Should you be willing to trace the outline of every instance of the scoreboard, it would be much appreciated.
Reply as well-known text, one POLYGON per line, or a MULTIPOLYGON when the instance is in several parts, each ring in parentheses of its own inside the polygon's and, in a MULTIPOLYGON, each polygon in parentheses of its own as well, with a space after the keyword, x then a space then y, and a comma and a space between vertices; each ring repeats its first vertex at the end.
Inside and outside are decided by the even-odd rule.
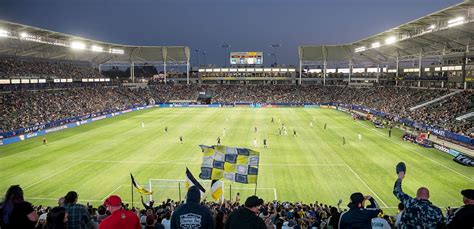
POLYGON ((230 55, 230 64, 233 65, 262 65, 263 63, 263 52, 231 52, 230 55))

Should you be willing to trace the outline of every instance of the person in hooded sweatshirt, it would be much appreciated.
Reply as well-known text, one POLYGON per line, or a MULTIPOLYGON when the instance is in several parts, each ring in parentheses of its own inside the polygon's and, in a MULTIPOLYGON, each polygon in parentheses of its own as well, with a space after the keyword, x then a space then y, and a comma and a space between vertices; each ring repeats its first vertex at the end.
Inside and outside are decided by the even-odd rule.
POLYGON ((200 190, 195 186, 193 186, 188 189, 186 203, 180 206, 174 211, 172 215, 170 224, 172 229, 177 229, 181 228, 186 229, 190 228, 197 229, 213 229, 215 225, 210 209, 200 204, 200 200, 201 196, 200 190))

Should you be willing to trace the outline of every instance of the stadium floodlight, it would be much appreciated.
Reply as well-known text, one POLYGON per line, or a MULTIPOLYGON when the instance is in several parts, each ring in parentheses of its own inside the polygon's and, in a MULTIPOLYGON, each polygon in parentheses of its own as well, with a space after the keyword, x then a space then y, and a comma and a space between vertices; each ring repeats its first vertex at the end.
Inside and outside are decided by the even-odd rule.
POLYGON ((356 48, 355 47, 355 52, 361 52, 366 50, 366 47, 364 46, 356 48))
POLYGON ((380 47, 380 42, 375 42, 371 44, 371 48, 376 48, 380 47))
POLYGON ((397 40, 395 36, 390 36, 392 37, 387 37, 389 38, 385 39, 385 44, 392 44, 396 42, 397 40))
POLYGON ((8 31, 1 29, 0 30, 0 37, 8 37, 8 33, 9 35, 8 31))
POLYGON ((94 52, 103 52, 103 47, 94 45, 91 47, 91 50, 94 52))
POLYGON ((436 28, 436 25, 433 24, 429 26, 429 29, 432 30, 436 28))
POLYGON ((112 48, 108 51, 113 54, 124 54, 124 50, 122 49, 118 49, 112 48))
POLYGON ((448 27, 451 27, 463 24, 464 22, 464 17, 459 17, 452 19, 448 21, 448 27))
POLYGON ((30 35, 29 34, 25 32, 21 32, 20 35, 21 38, 26 38, 30 35))
POLYGON ((70 43, 70 47, 73 49, 79 50, 83 50, 87 47, 86 46, 84 43, 76 41, 74 41, 70 43))

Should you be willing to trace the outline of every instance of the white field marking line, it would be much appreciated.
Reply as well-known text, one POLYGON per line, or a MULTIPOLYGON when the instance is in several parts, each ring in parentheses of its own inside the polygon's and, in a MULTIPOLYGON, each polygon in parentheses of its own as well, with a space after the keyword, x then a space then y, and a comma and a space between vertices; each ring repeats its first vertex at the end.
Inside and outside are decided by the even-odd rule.
POLYGON ((110 193, 104 197, 101 201, 104 201, 111 195, 116 191, 122 187, 124 185, 120 185, 116 188, 110 193))
POLYGON ((27 189, 35 185, 59 174, 60 173, 61 173, 75 166, 80 164, 83 161, 79 161, 75 163, 74 163, 67 167, 52 174, 33 183, 22 188, 27 189))
POLYGON ((376 198, 379 199, 384 206, 384 207, 388 207, 384 201, 378 196, 376 192, 372 190, 362 178, 353 170, 350 166, 346 164, 347 168, 349 168, 350 171, 363 183, 376 198))
MULTIPOLYGON (((467 176, 452 169, 443 164, 428 157, 420 153, 409 148, 404 145, 389 138, 390 141, 412 152, 417 154, 422 157, 431 161, 461 176, 470 180, 474 181, 474 179, 467 176)), ((358 123, 359 125, 363 125, 366 126, 367 129, 381 136, 387 137, 376 131, 372 129, 366 125, 359 122, 358 123)))
POLYGON ((146 164, 167 164, 171 163, 180 164, 202 164, 200 163, 176 163, 176 161, 180 161, 185 159, 174 160, 170 161, 162 161, 158 162, 148 161, 133 161, 115 160, 89 160, 85 159, 87 160, 82 160, 82 162, 86 162, 101 163, 127 163, 146 164))
MULTIPOLYGON (((56 200, 56 201, 60 198, 58 197, 59 198, 55 198, 39 197, 25 197, 25 199, 40 200, 56 200)), ((79 201, 96 202, 103 202, 103 200, 89 199, 79 199, 79 201)))
POLYGON ((259 166, 316 166, 339 167, 344 167, 347 165, 345 164, 330 164, 312 163, 303 163, 297 164, 299 163, 294 164, 286 163, 278 163, 274 164, 268 163, 270 164, 259 164, 259 166))
MULTIPOLYGON (((177 159, 179 160, 164 161, 160 162, 146 161, 133 161, 113 160, 83 160, 80 162, 85 162, 104 163, 127 163, 148 164, 164 164, 173 163, 173 162, 187 160, 185 159, 177 159)), ((270 164, 259 164, 259 166, 317 166, 338 167, 343 167, 348 166, 345 164, 331 164, 311 163, 297 163, 293 164, 289 163, 278 163, 274 164, 268 163, 270 164)), ((176 164, 185 164, 200 165, 203 163, 174 163, 176 164)))

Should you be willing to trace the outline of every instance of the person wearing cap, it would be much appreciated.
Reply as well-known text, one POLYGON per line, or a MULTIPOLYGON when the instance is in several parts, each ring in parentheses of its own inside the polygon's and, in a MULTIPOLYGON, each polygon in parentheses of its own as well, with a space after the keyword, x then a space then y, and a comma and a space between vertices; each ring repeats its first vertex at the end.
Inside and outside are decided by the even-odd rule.
POLYGON ((371 220, 376 217, 377 217, 381 210, 380 209, 375 199, 370 196, 363 196, 363 194, 359 192, 355 192, 350 197, 350 203, 348 204, 349 210, 341 214, 338 229, 351 228, 371 228, 372 224, 371 225, 371 220), (367 199, 371 203, 364 209, 364 204, 367 199))
POLYGON ((465 205, 458 208, 454 210, 452 214, 448 216, 447 223, 447 225, 446 225, 448 229, 454 228, 458 229, 462 229, 466 228, 470 229, 474 228, 474 219, 473 221, 474 213, 474 189, 468 189, 461 191, 462 196, 463 194, 463 201, 465 205))
POLYGON ((420 187, 417 191, 416 198, 411 197, 402 191, 402 180, 404 179, 405 175, 406 168, 404 164, 400 163, 397 166, 398 179, 395 181, 393 193, 400 201, 404 205, 405 209, 403 215, 402 213, 400 224, 402 228, 435 228, 443 224, 443 220, 444 218, 441 209, 434 205, 429 201, 429 190, 425 187, 420 187))
POLYGON ((266 229, 266 225, 264 221, 258 216, 259 212, 259 207, 263 204, 263 200, 255 196, 251 196, 247 198, 247 199, 243 208, 238 209, 231 214, 225 223, 225 229, 266 229))
POLYGON ((197 229, 203 228, 204 229, 213 229, 215 225, 213 216, 209 208, 200 204, 201 192, 197 186, 191 186, 188 190, 186 199, 186 203, 180 206, 174 211, 172 215, 170 224, 172 229, 176 229, 181 228, 186 229, 190 228, 197 229))
POLYGON ((111 195, 105 200, 104 204, 107 208, 111 215, 104 219, 99 225, 98 229, 141 229, 141 227, 138 216, 132 212, 126 210, 122 208, 122 201, 120 197, 116 195, 111 195))

